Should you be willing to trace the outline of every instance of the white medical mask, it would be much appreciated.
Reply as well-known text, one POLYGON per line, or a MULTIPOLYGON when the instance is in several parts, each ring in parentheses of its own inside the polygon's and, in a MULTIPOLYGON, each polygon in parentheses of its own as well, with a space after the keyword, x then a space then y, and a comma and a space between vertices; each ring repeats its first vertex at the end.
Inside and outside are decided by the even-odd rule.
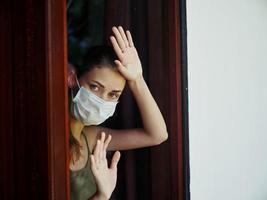
POLYGON ((88 126, 93 125, 97 125, 103 123, 103 122, 114 114, 116 106, 118 102, 116 102, 106 101, 96 95, 83 87, 80 87, 80 86, 77 79, 77 81, 79 88, 80 88, 77 94, 72 100, 72 106, 71 110, 72 114, 75 118, 83 123, 83 124, 88 126))

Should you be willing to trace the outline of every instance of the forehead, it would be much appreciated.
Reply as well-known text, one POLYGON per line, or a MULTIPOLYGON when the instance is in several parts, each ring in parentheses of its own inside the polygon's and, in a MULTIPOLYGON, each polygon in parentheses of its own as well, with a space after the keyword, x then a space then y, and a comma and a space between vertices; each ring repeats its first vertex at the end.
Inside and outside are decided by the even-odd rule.
POLYGON ((124 88, 126 80, 125 79, 116 69, 109 67, 95 67, 92 69, 83 76, 81 81, 89 82, 92 81, 97 81, 104 85, 105 87, 106 88, 110 90, 121 90, 124 88))

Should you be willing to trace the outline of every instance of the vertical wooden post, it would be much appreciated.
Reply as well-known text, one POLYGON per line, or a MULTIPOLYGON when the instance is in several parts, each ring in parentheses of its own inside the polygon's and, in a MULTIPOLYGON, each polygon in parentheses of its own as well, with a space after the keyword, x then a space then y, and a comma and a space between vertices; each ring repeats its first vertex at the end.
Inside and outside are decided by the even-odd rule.
POLYGON ((66 2, 63 0, 33 1, 35 0, 5 0, 1 2, 0 20, 2 28, 0 34, 1 43, 0 54, 1 58, 0 79, 1 96, 0 101, 0 106, 1 110, 0 115, 1 166, 0 170, 1 176, 1 189, 2 199, 37 199, 41 200, 54 199, 69 199, 68 182, 68 164, 67 154, 68 150, 67 101, 66 74, 66 2))
POLYGON ((68 146, 69 143, 68 138, 68 107, 67 84, 66 80, 67 74, 67 22, 66 24, 67 18, 66 1, 62 0, 48 0, 46 6, 46 55, 47 65, 46 69, 47 93, 47 113, 48 155, 49 183, 50 199, 66 199, 66 200, 70 199, 69 181, 68 146))

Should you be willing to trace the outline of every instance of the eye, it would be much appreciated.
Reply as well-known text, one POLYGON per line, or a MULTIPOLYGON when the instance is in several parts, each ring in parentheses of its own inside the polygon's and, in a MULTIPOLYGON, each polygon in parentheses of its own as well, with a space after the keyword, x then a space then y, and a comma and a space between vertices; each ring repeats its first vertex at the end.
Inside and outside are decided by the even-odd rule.
POLYGON ((113 99, 118 99, 119 98, 119 94, 117 93, 112 93, 114 92, 110 93, 109 92, 109 97, 113 99))
POLYGON ((96 92, 99 91, 99 87, 98 86, 94 84, 90 84, 90 88, 91 90, 96 92))

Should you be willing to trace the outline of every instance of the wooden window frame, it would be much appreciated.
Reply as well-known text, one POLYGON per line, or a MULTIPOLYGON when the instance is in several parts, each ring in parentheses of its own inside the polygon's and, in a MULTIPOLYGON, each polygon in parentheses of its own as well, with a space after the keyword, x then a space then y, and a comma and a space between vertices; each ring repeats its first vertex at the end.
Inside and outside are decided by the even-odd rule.
MULTIPOLYGON (((0 152, 1 165, 0 171, 1 179, 1 188, 4 199, 25 198, 52 199, 70 199, 68 156, 68 103, 66 78, 67 72, 67 33, 66 0, 48 0, 44 1, 24 0, 3 0, 1 8, 0 22, 7 28, 0 32, 0 38, 4 45, 0 49, 1 61, 1 72, 0 86, 6 97, 0 100, 0 119, 1 123, 0 130, 1 147, 0 152)), ((189 183, 185 179, 189 177, 188 168, 188 155, 183 154, 189 150, 184 145, 187 128, 187 118, 183 107, 186 103, 186 82, 183 78, 181 56, 181 29, 180 18, 181 4, 184 10, 185 1, 179 0, 162 1, 158 0, 148 0, 149 11, 148 16, 148 32, 160 32, 160 43, 156 35, 150 34, 149 41, 149 49, 159 49, 160 51, 148 55, 149 65, 156 66, 154 73, 149 74, 149 79, 151 91, 163 111, 170 135, 168 141, 163 145, 151 149, 151 174, 157 175, 152 177, 152 199, 189 199, 188 192, 189 183), (163 162, 167 162, 168 172, 163 174, 162 166, 163 162), (162 17, 160 3, 164 2, 162 17), (155 18, 162 23, 154 23, 155 18), (168 19, 164 24, 161 18, 168 19), (162 85, 160 81, 165 81, 166 85, 162 85), (188 174, 183 176, 186 169, 188 174), (151 9, 156 7, 156 12, 151 9)))
POLYGON ((69 198, 68 144, 68 118, 66 77, 67 51, 66 1, 62 0, 47 0, 43 1, 25 0, 3 0, 0 7, 1 11, 0 18, 2 28, 0 33, 1 45, 0 51, 1 77, 0 84, 3 94, 0 100, 1 107, 0 122, 0 138, 1 142, 0 157, 1 161, 0 170, 1 192, 3 199, 56 199, 60 200, 69 198))
POLYGON ((69 146, 68 105, 67 82, 66 80, 67 74, 67 12, 66 1, 62 0, 47 0, 46 25, 46 38, 47 45, 46 49, 47 61, 47 84, 48 92, 47 97, 48 107, 47 111, 48 123, 48 131, 49 157, 48 161, 49 167, 49 180, 51 199, 70 199, 69 168, 69 146))

